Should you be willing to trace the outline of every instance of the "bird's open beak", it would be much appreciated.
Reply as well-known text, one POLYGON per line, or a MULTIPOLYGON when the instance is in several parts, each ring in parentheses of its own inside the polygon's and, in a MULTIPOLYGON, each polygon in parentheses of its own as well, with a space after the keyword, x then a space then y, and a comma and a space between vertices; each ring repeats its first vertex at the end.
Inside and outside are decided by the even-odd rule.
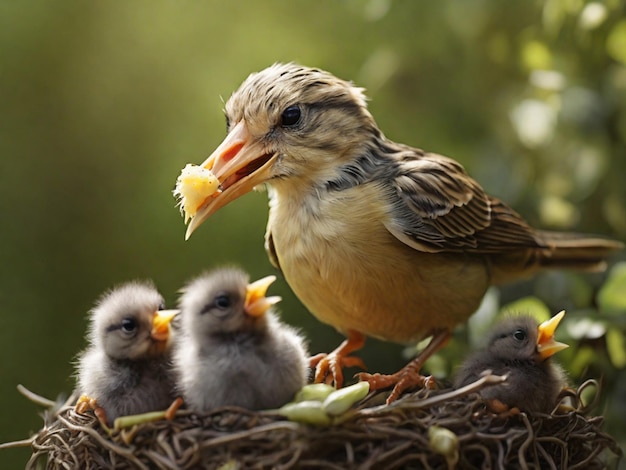
POLYGON ((265 295, 270 285, 276 280, 276 276, 271 275, 261 279, 248 285, 246 289, 246 296, 244 305, 244 309, 247 314, 254 317, 260 317, 273 305, 277 303, 281 300, 281 297, 277 296, 266 297, 265 295))
POLYGON ((224 140, 211 155, 201 166, 211 171, 220 182, 220 192, 212 195, 202 204, 188 226, 186 233, 186 240, 209 217, 222 207, 246 193, 269 178, 269 170, 276 157, 276 153, 272 152, 268 153, 263 144, 252 140, 246 124, 243 119, 231 130, 224 140))
POLYGON ((555 341, 554 336, 557 327, 565 314, 564 310, 538 326, 538 331, 537 350, 542 360, 544 360, 558 352, 569 347, 567 344, 555 341))
POLYGON ((158 341, 167 341, 169 337, 170 329, 170 324, 173 319, 179 312, 179 310, 162 310, 154 312, 152 328, 150 335, 153 340, 158 341))

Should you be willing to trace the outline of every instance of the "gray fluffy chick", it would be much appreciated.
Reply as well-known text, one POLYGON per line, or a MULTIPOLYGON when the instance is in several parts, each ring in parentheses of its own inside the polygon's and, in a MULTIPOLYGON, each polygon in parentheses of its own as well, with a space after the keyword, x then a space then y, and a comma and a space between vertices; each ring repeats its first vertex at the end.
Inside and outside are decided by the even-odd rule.
POLYGON ((566 377, 561 367, 550 360, 552 355, 569 346, 554 340, 554 332, 565 312, 561 312, 540 325, 532 316, 523 315, 507 318, 496 325, 491 333, 487 348, 472 355, 463 363, 455 377, 455 387, 458 388, 476 381, 484 371, 488 370, 497 375, 509 374, 505 383, 483 388, 479 393, 486 399, 496 399, 510 407, 517 407, 525 411, 538 411, 548 413, 556 406, 557 397, 566 383, 566 377))
POLYGON ((104 294, 90 312, 89 345, 85 351, 80 354, 77 367, 79 393, 97 402, 97 406, 105 411, 107 423, 112 424, 116 417, 165 409, 173 402, 175 389, 170 358, 171 351, 170 322, 177 312, 160 310, 163 306, 163 298, 151 283, 128 282, 104 294))
POLYGON ((188 408, 197 411, 204 411, 223 406, 237 406, 253 410, 277 408, 290 401, 296 392, 306 384, 308 371, 308 353, 302 338, 295 329, 281 322, 269 308, 279 301, 280 297, 265 297, 265 292, 276 277, 270 276, 250 284, 247 273, 235 268, 222 268, 196 278, 183 289, 180 304, 181 331, 175 342, 174 363, 177 372, 179 389, 188 408))

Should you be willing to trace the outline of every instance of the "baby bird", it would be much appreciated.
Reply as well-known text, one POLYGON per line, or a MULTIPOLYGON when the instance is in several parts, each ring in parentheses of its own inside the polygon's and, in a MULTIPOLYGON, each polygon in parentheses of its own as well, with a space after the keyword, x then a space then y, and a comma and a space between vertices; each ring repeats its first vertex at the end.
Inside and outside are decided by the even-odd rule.
POLYGON ((102 422, 112 424, 116 417, 166 409, 175 398, 173 375, 170 369, 170 323, 177 311, 161 310, 164 301, 154 286, 147 282, 128 282, 104 294, 91 312, 90 325, 88 337, 90 344, 85 351, 80 354, 77 366, 78 388, 82 396, 77 404, 77 411, 83 411, 87 408, 96 408, 102 422))
POLYGON ((507 380, 502 384, 483 388, 479 393, 486 399, 491 400, 495 399, 510 407, 516 407, 525 411, 536 411, 548 413, 555 407, 557 397, 566 383, 565 375, 562 369, 550 360, 553 355, 569 346, 554 340, 554 331, 566 312, 563 311, 539 325, 533 317, 524 315, 508 318, 495 327, 485 350, 477 352, 466 360, 455 377, 455 387, 459 388, 477 380, 485 370, 490 370, 497 375, 508 374, 507 380))
POLYGON ((184 288, 180 301, 181 315, 181 332, 175 342, 174 365, 178 375, 178 384, 187 407, 198 412, 222 406, 237 406, 254 410, 280 407, 292 399, 294 395, 307 381, 308 352, 301 337, 296 330, 282 323, 269 309, 281 297, 264 297, 269 285, 275 280, 275 276, 270 276, 250 284, 248 275, 237 268, 215 270, 192 281, 184 288))

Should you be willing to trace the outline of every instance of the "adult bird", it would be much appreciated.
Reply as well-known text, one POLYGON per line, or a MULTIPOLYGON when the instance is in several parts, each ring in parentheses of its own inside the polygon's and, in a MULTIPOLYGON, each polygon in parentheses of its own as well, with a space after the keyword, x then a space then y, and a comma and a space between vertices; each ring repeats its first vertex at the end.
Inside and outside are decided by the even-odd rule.
POLYGON ((237 268, 222 268, 203 275, 191 281, 184 289, 180 299, 181 317, 180 333, 175 343, 174 365, 177 375, 178 388, 188 408, 197 411, 204 411, 224 406, 238 406, 254 410, 280 407, 292 399, 297 391, 306 384, 308 372, 308 353, 301 336, 295 329, 281 322, 270 309, 281 297, 266 297, 265 293, 276 276, 270 276, 249 284, 248 274, 237 268))
POLYGON ((559 366, 551 361, 551 356, 569 346, 554 340, 554 333, 565 312, 563 311, 540 325, 533 317, 526 315, 512 316, 498 323, 490 334, 487 347, 469 357, 462 365, 456 375, 454 383, 456 388, 469 384, 479 379, 482 373, 488 370, 497 375, 507 375, 507 379, 504 383, 484 388, 479 393, 486 399, 491 400, 495 399, 510 407, 516 407, 526 411, 537 411, 549 413, 556 405, 558 395, 566 384, 565 374, 559 366))
POLYGON ((89 346, 79 356, 77 365, 78 389, 82 396, 77 404, 78 411, 94 408, 103 423, 112 424, 117 417, 167 409, 175 398, 175 387, 170 361, 170 323, 178 311, 172 310, 163 310, 163 298, 152 284, 147 282, 129 282, 105 293, 90 313, 89 346))
POLYGON ((202 166, 211 170, 220 182, 220 192, 206 199, 188 226, 187 237, 214 212, 264 182, 269 186, 270 207, 265 246, 274 265, 279 268, 295 294, 316 317, 348 336, 333 353, 315 357, 317 382, 331 377, 339 388, 343 382, 341 366, 361 364, 359 359, 349 355, 363 346, 366 335, 403 344, 433 337, 421 354, 399 372, 390 376, 359 374, 375 389, 395 385, 389 401, 396 399, 403 390, 425 381, 419 373, 424 361, 447 342, 454 327, 464 322, 476 310, 488 286, 526 277, 544 268, 574 268, 591 271, 604 269, 606 255, 623 247, 621 243, 596 237, 535 230, 502 201, 488 195, 456 160, 391 141, 382 134, 367 107, 363 90, 324 71, 292 64, 277 64, 249 76, 225 104, 228 135, 202 166))

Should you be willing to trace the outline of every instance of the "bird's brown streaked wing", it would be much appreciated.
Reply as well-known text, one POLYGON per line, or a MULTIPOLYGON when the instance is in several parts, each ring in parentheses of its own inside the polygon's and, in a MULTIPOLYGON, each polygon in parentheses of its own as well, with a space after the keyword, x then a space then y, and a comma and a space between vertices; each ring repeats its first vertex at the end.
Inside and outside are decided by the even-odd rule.
POLYGON ((399 159, 397 173, 393 181, 398 198, 393 219, 387 224, 387 229, 401 241, 418 250, 429 252, 464 251, 478 253, 497 253, 516 247, 540 247, 531 227, 514 211, 499 200, 489 197, 478 183, 470 177, 459 163, 441 155, 426 153, 412 158, 408 156, 399 159))
POLYGON ((492 214, 490 227, 475 234, 478 241, 478 252, 487 254, 492 253, 496 253, 513 248, 550 248, 543 243, 541 238, 537 236, 537 232, 515 211, 497 198, 489 197, 491 204, 492 214))

